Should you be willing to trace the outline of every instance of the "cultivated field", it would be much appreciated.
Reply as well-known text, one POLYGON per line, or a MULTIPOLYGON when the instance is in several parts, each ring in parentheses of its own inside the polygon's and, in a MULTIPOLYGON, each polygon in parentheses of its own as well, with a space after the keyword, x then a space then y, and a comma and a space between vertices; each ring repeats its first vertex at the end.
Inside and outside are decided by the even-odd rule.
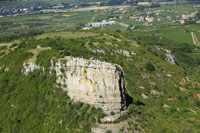
MULTIPOLYGON (((156 29, 157 28, 151 29, 139 29, 132 32, 139 35, 147 35, 154 34, 155 36, 167 38, 176 42, 185 43, 187 43, 193 45, 194 43, 192 37, 191 32, 193 32, 198 35, 200 34, 195 30, 199 29, 199 26, 197 25, 191 25, 183 26, 179 25, 181 26, 174 26, 158 28, 156 29)), ((199 40, 200 39, 199 36, 197 36, 195 37, 199 40)))
POLYGON ((87 37, 98 36, 98 34, 90 32, 68 32, 64 31, 62 32, 55 32, 45 33, 40 35, 35 38, 38 39, 42 39, 48 37, 50 38, 55 37, 59 37, 67 39, 70 38, 76 38, 87 37))
POLYGON ((121 9, 124 8, 131 7, 129 6, 98 6, 100 7, 96 6, 90 6, 92 7, 88 7, 71 10, 76 12, 79 11, 77 12, 85 11, 98 10, 110 9, 117 8, 121 9))

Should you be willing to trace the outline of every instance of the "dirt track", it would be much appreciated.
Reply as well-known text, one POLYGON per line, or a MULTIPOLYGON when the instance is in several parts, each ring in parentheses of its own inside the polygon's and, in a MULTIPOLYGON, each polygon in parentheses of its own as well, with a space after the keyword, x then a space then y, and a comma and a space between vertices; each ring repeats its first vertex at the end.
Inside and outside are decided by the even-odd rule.
POLYGON ((106 131, 109 130, 113 132, 111 133, 119 133, 121 128, 125 127, 128 123, 129 122, 123 121, 122 122, 115 124, 98 124, 98 127, 102 128, 106 131))
POLYGON ((194 45, 200 46, 200 44, 197 37, 196 36, 194 32, 191 32, 191 34, 194 45))

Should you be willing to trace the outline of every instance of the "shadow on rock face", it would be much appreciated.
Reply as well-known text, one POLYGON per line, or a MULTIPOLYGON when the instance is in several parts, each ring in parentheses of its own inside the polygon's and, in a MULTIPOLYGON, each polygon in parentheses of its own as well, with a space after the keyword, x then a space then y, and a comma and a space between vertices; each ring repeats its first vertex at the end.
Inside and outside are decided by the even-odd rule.
POLYGON ((127 108, 130 104, 134 103, 133 102, 133 98, 127 94, 125 92, 125 99, 127 108))
POLYGON ((119 81, 119 85, 121 100, 121 109, 120 110, 122 111, 126 108, 132 103, 133 103, 133 98, 126 93, 125 78, 122 70, 118 69, 117 72, 118 70, 119 78, 120 76, 118 83, 119 81))

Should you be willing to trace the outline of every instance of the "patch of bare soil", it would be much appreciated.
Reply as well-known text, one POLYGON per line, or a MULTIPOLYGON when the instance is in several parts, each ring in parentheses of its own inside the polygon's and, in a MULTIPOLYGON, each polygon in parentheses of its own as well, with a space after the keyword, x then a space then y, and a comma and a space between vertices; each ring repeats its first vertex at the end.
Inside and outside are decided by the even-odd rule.
POLYGON ((72 15, 66 14, 62 15, 62 16, 66 17, 70 17, 72 15))
POLYGON ((200 44, 194 32, 191 32, 191 34, 194 45, 200 46, 200 44))
POLYGON ((28 60, 31 61, 35 62, 39 53, 42 51, 46 50, 50 50, 52 48, 48 47, 42 47, 38 45, 36 49, 29 50, 28 52, 29 52, 33 53, 33 57, 28 60))
POLYGON ((128 123, 127 121, 122 121, 122 122, 114 124, 113 123, 111 124, 98 124, 98 127, 104 129, 105 132, 109 130, 113 132, 111 133, 119 133, 121 128, 125 127, 128 123))

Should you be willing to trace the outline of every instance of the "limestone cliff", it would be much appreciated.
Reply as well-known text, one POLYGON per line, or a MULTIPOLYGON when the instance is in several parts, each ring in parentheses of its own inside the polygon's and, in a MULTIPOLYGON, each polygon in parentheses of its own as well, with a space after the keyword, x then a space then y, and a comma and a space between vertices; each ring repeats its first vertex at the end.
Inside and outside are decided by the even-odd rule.
POLYGON ((126 100, 128 95, 125 92, 125 81, 122 69, 117 65, 112 64, 110 63, 102 62, 98 60, 88 60, 80 58, 65 57, 65 58, 50 61, 52 65, 51 69, 55 69, 57 77, 57 83, 61 85, 62 89, 68 92, 68 94, 73 100, 87 103, 96 107, 102 108, 103 110, 106 114, 110 114, 112 112, 118 113, 122 110, 127 106, 127 104, 126 100))

